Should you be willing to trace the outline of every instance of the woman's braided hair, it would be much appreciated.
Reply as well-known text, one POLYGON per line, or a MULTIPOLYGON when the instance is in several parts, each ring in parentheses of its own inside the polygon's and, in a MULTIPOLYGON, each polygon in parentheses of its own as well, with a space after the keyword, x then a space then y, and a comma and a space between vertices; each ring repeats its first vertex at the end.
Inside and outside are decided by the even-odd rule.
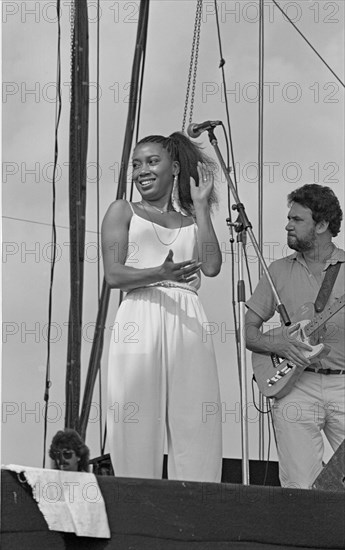
MULTIPOLYGON (((199 180, 197 169, 197 163, 200 161, 206 165, 206 169, 214 174, 217 169, 217 165, 213 160, 203 153, 202 148, 197 144, 191 141, 186 135, 181 132, 175 132, 167 137, 160 135, 150 135, 140 140, 136 145, 136 147, 146 143, 158 143, 165 149, 170 156, 172 160, 178 162, 180 169, 178 177, 178 184, 179 200, 181 208, 188 214, 193 216, 194 212, 190 189, 190 177, 193 177, 198 186, 199 180)), ((217 203, 217 198, 214 189, 208 201, 210 208, 217 203)))

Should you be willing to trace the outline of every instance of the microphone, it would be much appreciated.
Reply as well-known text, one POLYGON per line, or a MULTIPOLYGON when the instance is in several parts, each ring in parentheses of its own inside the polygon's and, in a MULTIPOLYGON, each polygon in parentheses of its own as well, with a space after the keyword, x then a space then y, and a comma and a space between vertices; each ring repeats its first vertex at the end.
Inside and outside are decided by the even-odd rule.
POLYGON ((206 121, 202 123, 192 123, 188 126, 187 131, 188 136, 191 138, 198 138, 201 134, 203 132, 222 124, 222 122, 218 120, 214 121, 206 121))

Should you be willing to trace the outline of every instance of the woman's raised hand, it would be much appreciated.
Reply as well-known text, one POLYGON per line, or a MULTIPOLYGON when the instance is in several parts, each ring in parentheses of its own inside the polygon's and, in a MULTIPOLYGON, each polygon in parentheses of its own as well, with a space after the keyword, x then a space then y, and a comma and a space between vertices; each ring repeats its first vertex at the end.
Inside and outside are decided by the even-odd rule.
POLYGON ((199 185, 197 186, 194 178, 190 177, 190 183, 191 197, 193 201, 194 207, 198 204, 207 204, 209 198, 213 188, 214 180, 214 176, 212 171, 208 170, 205 164, 198 162, 197 168, 199 179, 199 185))

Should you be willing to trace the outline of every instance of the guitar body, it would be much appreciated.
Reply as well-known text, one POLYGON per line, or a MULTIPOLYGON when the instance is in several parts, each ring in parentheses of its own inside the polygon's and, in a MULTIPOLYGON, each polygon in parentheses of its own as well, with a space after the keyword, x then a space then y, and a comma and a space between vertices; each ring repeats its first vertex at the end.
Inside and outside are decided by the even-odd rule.
MULTIPOLYGON (((304 368, 298 367, 293 363, 274 354, 270 354, 252 353, 252 362, 255 378, 261 393, 267 397, 281 398, 289 393, 304 371, 304 368)), ((290 336, 311 346, 312 350, 303 350, 304 357, 311 359, 326 355, 329 351, 328 347, 323 344, 317 344, 313 345, 315 341, 315 335, 310 337, 305 333, 313 318, 314 306, 310 302, 300 307, 295 317, 296 320, 293 325, 289 327, 289 331, 293 330, 290 336)), ((275 336, 282 333, 286 328, 278 327, 265 333, 271 337, 273 342, 275 336)))

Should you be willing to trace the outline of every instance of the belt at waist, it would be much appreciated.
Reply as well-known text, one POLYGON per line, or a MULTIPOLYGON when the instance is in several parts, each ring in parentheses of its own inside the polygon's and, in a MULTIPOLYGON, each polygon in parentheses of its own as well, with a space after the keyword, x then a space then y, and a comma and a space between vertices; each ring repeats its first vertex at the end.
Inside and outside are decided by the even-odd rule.
POLYGON ((197 289, 193 288, 195 287, 190 286, 186 283, 181 283, 170 281, 164 281, 160 282, 154 283, 148 285, 129 290, 127 293, 127 295, 133 292, 140 290, 154 288, 175 288, 190 292, 197 295, 198 294, 197 289))
POLYGON ((304 369, 305 371, 319 373, 317 374, 332 375, 338 374, 341 375, 345 375, 345 369, 333 369, 325 368, 327 369, 321 368, 315 368, 311 366, 304 369))
POLYGON ((197 290, 194 287, 190 286, 186 283, 182 283, 171 281, 160 281, 162 282, 153 283, 142 288, 162 287, 165 288, 178 288, 180 289, 189 291, 195 293, 193 294, 198 294, 197 290))

